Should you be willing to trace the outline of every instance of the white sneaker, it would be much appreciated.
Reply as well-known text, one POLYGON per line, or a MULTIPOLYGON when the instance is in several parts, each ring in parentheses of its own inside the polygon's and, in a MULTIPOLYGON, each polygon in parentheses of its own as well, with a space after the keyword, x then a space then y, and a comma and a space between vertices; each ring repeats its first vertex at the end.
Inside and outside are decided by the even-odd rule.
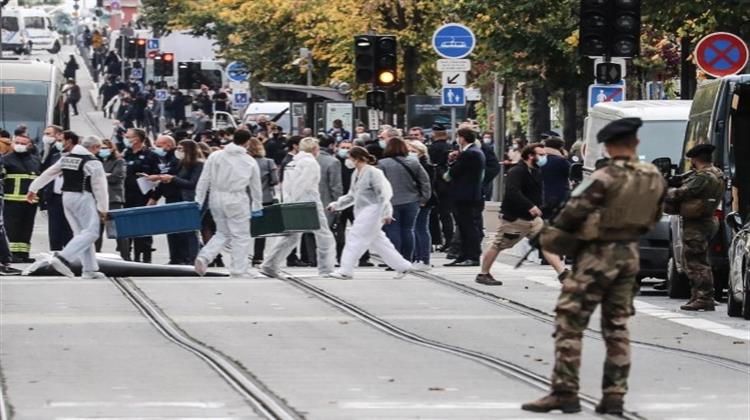
POLYGON ((57 256, 53 256, 48 259, 48 263, 54 270, 63 275, 70 278, 75 278, 75 275, 69 267, 61 260, 57 256))
POLYGON ((407 275, 414 272, 415 270, 414 268, 410 268, 404 271, 398 272, 392 277, 395 279, 401 279, 405 277, 407 275))
POLYGON ((106 279, 107 277, 106 275, 100 272, 94 272, 96 271, 92 272, 82 272, 81 277, 83 279, 106 279))
POLYGON ((433 265, 422 263, 424 262, 416 262, 412 264, 414 271, 427 271, 431 270, 432 266, 433 265))
POLYGON ((333 271, 335 272, 330 273, 323 277, 345 280, 349 280, 353 279, 353 276, 346 275, 341 273, 337 271, 333 271))
POLYGON ((203 277, 206 273, 208 268, 208 264, 206 260, 200 256, 195 258, 194 267, 195 271, 199 276, 203 277))
POLYGON ((262 266, 259 270, 259 276, 256 277, 277 278, 281 278, 281 274, 277 271, 266 269, 265 270, 262 266))

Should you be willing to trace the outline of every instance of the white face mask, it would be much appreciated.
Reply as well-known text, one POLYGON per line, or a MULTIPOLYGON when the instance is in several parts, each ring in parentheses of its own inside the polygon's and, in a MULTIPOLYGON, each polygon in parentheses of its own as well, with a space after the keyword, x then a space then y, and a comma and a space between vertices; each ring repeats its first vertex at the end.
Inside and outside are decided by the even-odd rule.
POLYGON ((46 136, 46 135, 42 137, 44 144, 50 144, 55 142, 56 140, 57 139, 53 136, 46 136))
POLYGON ((183 151, 179 150, 176 150, 174 154, 175 158, 179 160, 183 160, 185 156, 183 151))
POLYGON ((13 148, 16 153, 26 153, 28 150, 28 146, 19 144, 14 144, 13 148))
POLYGON ((356 167, 355 163, 350 159, 347 159, 344 163, 347 168, 350 169, 355 169, 356 167))

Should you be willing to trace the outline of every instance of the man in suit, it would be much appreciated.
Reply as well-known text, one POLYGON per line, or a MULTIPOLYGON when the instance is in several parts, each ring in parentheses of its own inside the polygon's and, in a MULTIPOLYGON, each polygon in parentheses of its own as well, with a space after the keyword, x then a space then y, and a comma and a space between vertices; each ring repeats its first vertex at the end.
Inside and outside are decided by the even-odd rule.
POLYGON ((461 150, 450 154, 449 160, 453 160, 445 177, 450 184, 453 206, 453 214, 461 240, 461 249, 457 259, 445 266, 479 266, 479 260, 481 253, 481 239, 482 235, 475 221, 481 212, 483 204, 482 185, 485 168, 485 156, 481 149, 475 144, 476 136, 475 132, 468 128, 462 128, 457 131, 458 144, 461 150))
POLYGON ((432 126, 432 141, 428 148, 430 160, 435 166, 436 171, 435 184, 435 192, 438 201, 437 208, 431 215, 430 228, 432 237, 442 244, 441 251, 447 251, 453 238, 454 228, 454 222, 451 214, 452 204, 450 198, 450 187, 443 177, 448 169, 448 156, 454 149, 453 144, 449 142, 448 134, 444 125, 437 123, 432 126))

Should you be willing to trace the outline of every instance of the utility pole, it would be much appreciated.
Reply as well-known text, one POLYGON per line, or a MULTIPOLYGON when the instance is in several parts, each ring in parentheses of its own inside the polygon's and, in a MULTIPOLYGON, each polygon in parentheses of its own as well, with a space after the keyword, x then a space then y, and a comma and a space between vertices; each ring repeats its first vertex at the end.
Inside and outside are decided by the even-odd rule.
POLYGON ((505 169, 503 164, 505 153, 505 130, 504 83, 499 80, 497 74, 494 75, 494 83, 492 99, 493 105, 489 108, 494 110, 494 150, 501 163, 500 168, 500 172, 496 178, 494 184, 492 201, 501 201, 503 195, 504 183, 504 177, 505 169))

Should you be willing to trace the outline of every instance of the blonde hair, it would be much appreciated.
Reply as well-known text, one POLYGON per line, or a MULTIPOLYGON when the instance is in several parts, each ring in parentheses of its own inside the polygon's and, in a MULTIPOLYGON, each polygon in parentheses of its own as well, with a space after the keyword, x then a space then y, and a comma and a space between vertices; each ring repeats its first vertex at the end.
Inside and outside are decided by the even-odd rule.
POLYGON ((259 139, 255 138, 251 138, 248 143, 248 150, 249 154, 253 157, 266 157, 266 151, 263 144, 259 139))
POLYGON ((409 142, 409 146, 417 150, 417 151, 420 156, 424 155, 428 155, 428 150, 427 148, 421 141, 417 140, 410 140, 409 142))
POLYGON ((319 141, 315 138, 311 137, 307 137, 300 140, 299 146, 299 150, 304 152, 311 153, 317 148, 319 147, 319 141))

